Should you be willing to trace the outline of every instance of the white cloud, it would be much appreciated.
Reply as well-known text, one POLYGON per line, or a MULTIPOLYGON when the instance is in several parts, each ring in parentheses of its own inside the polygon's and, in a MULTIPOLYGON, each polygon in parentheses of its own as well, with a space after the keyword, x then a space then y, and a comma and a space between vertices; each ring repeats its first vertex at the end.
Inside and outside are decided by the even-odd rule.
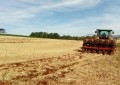
MULTIPOLYGON (((94 7, 102 2, 104 0, 11 0, 14 1, 9 3, 11 4, 4 6, 4 2, 2 6, 1 4, 0 13, 0 24, 15 24, 15 25, 21 22, 20 27, 19 26, 16 30, 12 29, 15 31, 19 33, 21 33, 18 31, 25 31, 22 33, 28 34, 33 31, 39 31, 37 27, 35 29, 35 26, 28 26, 24 24, 24 22, 31 18, 33 18, 39 14, 39 16, 47 12, 51 12, 51 14, 57 11, 58 12, 65 12, 78 10, 82 10, 88 8, 94 7), (2 9, 5 8, 5 10, 2 9)), ((46 30, 42 30, 44 31, 51 32, 57 32, 61 34, 65 34, 80 35, 85 35, 88 33, 92 34, 91 33, 91 32, 94 33, 95 29, 98 28, 109 28, 113 29, 118 33, 120 30, 120 24, 119 26, 120 18, 120 11, 119 13, 120 6, 118 5, 115 6, 111 5, 111 6, 106 8, 103 13, 102 13, 97 16, 89 16, 89 13, 88 16, 83 19, 76 19, 71 22, 66 23, 52 26, 45 26, 46 30)), ((41 16, 40 18, 42 18, 41 16)))
POLYGON ((7 24, 16 23, 14 22, 24 21, 29 18, 34 18, 32 17, 36 16, 36 13, 39 13, 39 15, 45 12, 52 11, 50 12, 57 11, 62 11, 60 12, 69 10, 73 11, 75 9, 80 9, 87 8, 95 6, 99 3, 100 3, 101 0, 61 0, 57 1, 53 0, 45 0, 47 1, 39 0, 12 0, 12 1, 8 6, 8 4, 5 6, 4 6, 4 2, 3 1, 3 5, 0 6, 6 7, 6 9, 10 9, 8 10, 3 11, 0 14, 0 23, 7 24), (35 5, 31 5, 33 4, 37 4, 35 5), (29 4, 30 2, 31 4, 29 4))
POLYGON ((99 28, 100 29, 112 29, 114 30, 116 35, 119 34, 120 34, 120 22, 119 24, 120 20, 120 11, 119 13, 120 6, 117 6, 117 10, 116 8, 115 10, 116 6, 113 6, 109 8, 106 8, 104 13, 100 15, 96 16, 90 16, 83 19, 78 19, 74 20, 71 22, 55 26, 51 27, 51 32, 53 31, 58 32, 62 34, 66 34, 79 35, 84 35, 91 34, 93 33, 94 35, 94 31, 99 28))

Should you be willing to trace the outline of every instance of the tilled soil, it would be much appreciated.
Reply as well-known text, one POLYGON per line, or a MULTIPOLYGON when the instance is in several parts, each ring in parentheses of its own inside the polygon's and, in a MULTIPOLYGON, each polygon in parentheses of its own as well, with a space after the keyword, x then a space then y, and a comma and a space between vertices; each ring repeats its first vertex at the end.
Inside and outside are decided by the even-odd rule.
POLYGON ((0 85, 120 85, 120 50, 116 50, 118 51, 113 55, 105 55, 93 53, 82 53, 80 48, 82 45, 82 41, 74 41, 56 40, 42 39, 22 38, 6 37, 2 37, 0 43, 1 48, 0 49, 0 55, 1 53, 0 60, 0 85))
POLYGON ((90 54, 78 52, 74 53, 76 54, 69 54, 57 57, 45 58, 43 58, 35 60, 23 62, 19 62, 6 64, 0 65, 0 85, 118 85, 120 84, 119 79, 120 79, 120 75, 119 70, 118 70, 112 66, 111 67, 106 67, 107 65, 109 66, 110 63, 114 63, 112 64, 116 66, 117 62, 110 62, 110 59, 105 62, 105 61, 108 57, 112 58, 112 56, 107 55, 103 56, 102 54, 90 54), (103 64, 105 65, 102 65, 103 64))

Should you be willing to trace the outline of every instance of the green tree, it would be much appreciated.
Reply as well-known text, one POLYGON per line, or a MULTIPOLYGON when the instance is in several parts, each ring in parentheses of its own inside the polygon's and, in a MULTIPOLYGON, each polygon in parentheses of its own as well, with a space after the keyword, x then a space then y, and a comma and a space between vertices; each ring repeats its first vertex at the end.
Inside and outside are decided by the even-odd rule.
POLYGON ((45 38, 57 39, 61 39, 74 40, 82 40, 86 37, 83 36, 81 37, 75 36, 65 35, 61 36, 57 33, 53 33, 41 32, 33 32, 29 35, 32 37, 36 37, 45 38))

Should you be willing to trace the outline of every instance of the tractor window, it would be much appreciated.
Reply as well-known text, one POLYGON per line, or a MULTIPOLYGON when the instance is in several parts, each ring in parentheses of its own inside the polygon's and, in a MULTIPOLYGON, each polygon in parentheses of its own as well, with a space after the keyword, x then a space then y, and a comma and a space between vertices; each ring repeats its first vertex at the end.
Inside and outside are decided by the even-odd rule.
POLYGON ((100 31, 100 37, 109 37, 110 33, 111 32, 105 31, 100 31))

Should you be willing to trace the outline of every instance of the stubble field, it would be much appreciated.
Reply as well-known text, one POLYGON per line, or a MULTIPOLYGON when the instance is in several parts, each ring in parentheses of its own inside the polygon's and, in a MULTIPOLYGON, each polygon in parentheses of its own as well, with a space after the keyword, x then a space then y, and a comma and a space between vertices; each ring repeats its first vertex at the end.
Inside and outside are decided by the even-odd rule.
POLYGON ((95 54, 82 53, 81 51, 82 41, 61 40, 47 39, 34 38, 16 37, 4 36, 0 36, 0 85, 120 85, 120 50, 118 47, 115 54, 111 56, 109 55, 95 54))

